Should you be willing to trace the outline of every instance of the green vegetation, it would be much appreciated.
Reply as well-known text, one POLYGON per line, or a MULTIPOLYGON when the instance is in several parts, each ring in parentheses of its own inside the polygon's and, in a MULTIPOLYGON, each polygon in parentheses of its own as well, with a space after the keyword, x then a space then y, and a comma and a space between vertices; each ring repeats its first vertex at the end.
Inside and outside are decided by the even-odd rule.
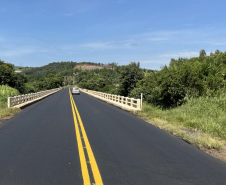
MULTIPOLYGON (((60 62, 54 62, 44 66, 40 67, 35 67, 25 71, 23 72, 27 75, 44 75, 49 71, 56 71, 54 72, 58 73, 63 76, 73 75, 73 68, 74 68, 76 64, 84 64, 97 65, 96 63, 88 62, 83 62, 79 63, 71 61, 64 62, 62 61, 60 62)), ((98 63, 98 65, 104 65, 99 63, 98 63)))
POLYGON ((5 102, 1 102, 0 100, 0 118, 3 118, 8 116, 12 116, 20 112, 20 109, 18 108, 7 108, 7 103, 5 102))
POLYGON ((130 64, 126 66, 122 66, 122 68, 120 70, 120 83, 118 91, 118 94, 125 96, 128 96, 131 91, 136 87, 136 83, 140 80, 143 79, 143 71, 144 70, 140 69, 140 65, 139 63, 131 62, 130 64))
POLYGON ((226 114, 225 116, 226 108, 226 95, 218 97, 209 97, 191 98, 184 104, 175 108, 169 109, 164 110, 158 107, 145 103, 142 111, 138 113, 138 115, 150 122, 172 133, 173 134, 178 136, 185 140, 198 146, 199 147, 214 148, 219 149, 225 144, 226 136, 226 114))
POLYGON ((82 88, 104 92, 111 93, 116 93, 117 87, 119 83, 119 69, 117 66, 117 68, 113 70, 109 69, 97 69, 88 71, 86 70, 82 70, 76 69, 74 73, 75 73, 75 79, 74 77, 75 83, 75 84, 82 88))
POLYGON ((18 90, 10 87, 6 85, 1 85, 0 88, 0 101, 2 102, 6 102, 8 97, 16 96, 20 94, 18 90))
POLYGON ((27 79, 26 75, 19 73, 15 73, 14 67, 13 65, 8 63, 3 63, 5 62, 0 60, 0 85, 8 85, 8 86, 16 88, 20 93, 22 93, 26 92, 25 85, 26 81, 27 83, 27 79))
POLYGON ((27 94, 28 93, 32 93, 45 90, 57 88, 63 86, 63 77, 55 72, 56 71, 49 71, 44 75, 36 75, 28 76, 28 81, 25 85, 27 94))
MULTIPOLYGON (((63 77, 59 74, 58 74, 54 71, 48 71, 44 74, 38 75, 26 75, 23 73, 16 73, 13 65, 0 60, 0 85, 7 85, 16 89, 22 94, 31 93, 43 90, 51 89, 59 87, 63 85, 63 77)), ((33 70, 36 68, 33 68, 29 70, 33 70)))
MULTIPOLYGON (((49 71, 55 71, 57 73, 61 72, 64 73, 64 71, 68 71, 68 70, 72 69, 72 72, 74 67, 77 63, 75 62, 70 61, 72 62, 54 62, 44 66, 40 67, 35 67, 30 69, 26 71, 24 71, 25 74, 29 76, 31 75, 33 76, 40 75, 44 75, 49 71)), ((71 72, 70 75, 72 74, 71 72)), ((64 74, 67 75, 69 74, 64 74)))
POLYGON ((24 67, 18 66, 14 66, 14 70, 17 71, 25 72, 26 71, 32 69, 32 67, 24 67))
POLYGON ((7 108, 7 98, 10 96, 15 96, 19 95, 19 91, 18 90, 5 85, 1 85, 3 86, 0 86, 0 118, 2 117, 11 116, 19 112, 21 110, 19 109, 11 109, 7 108))
MULTIPOLYGON (((56 88, 62 86, 63 84, 63 77, 55 72, 56 71, 47 71, 45 74, 41 75, 34 75, 28 76, 23 73, 16 73, 15 70, 16 69, 13 65, 9 63, 5 63, 4 61, 0 60, 0 117, 10 116, 14 115, 20 111, 20 109, 14 109, 16 108, 11 109, 7 108, 7 97, 10 97, 15 96, 21 94, 31 93, 43 90, 56 88)), ((25 68, 24 71, 32 70, 34 68, 25 68)))
POLYGON ((139 63, 131 62, 129 65, 125 66, 119 66, 115 63, 107 64, 113 68, 111 69, 99 69, 88 71, 84 71, 77 69, 75 71, 75 83, 80 87, 88 89, 114 94, 119 94, 124 96, 128 96, 128 95, 132 90, 132 89, 136 87, 136 83, 143 78, 143 74, 145 70, 141 69, 139 63))
POLYGON ((197 98, 201 96, 216 97, 219 93, 225 93, 226 67, 226 53, 220 53, 218 54, 214 54, 210 56, 202 56, 195 58, 188 59, 180 58, 178 60, 172 59, 169 66, 165 66, 159 71, 154 72, 145 74, 145 76, 142 80, 138 82, 136 86, 130 94, 132 96, 139 97, 141 92, 145 93, 144 94, 145 101, 154 105, 159 106, 163 108, 171 108, 176 107, 185 103, 188 99, 192 98, 197 98))

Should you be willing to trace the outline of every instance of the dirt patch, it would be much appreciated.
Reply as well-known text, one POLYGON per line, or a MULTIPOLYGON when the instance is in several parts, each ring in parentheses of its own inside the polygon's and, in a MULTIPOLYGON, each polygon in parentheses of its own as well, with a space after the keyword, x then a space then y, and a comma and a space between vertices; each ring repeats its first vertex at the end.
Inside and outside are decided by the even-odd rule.
POLYGON ((223 147, 222 147, 220 151, 216 150, 217 149, 213 149, 199 148, 208 154, 213 156, 214 157, 219 159, 225 162, 226 162, 226 146, 225 146, 223 147))
MULTIPOLYGON (((220 150, 214 149, 210 149, 202 147, 198 148, 200 149, 207 153, 208 154, 225 162, 226 162, 226 146, 223 146, 220 150)), ((197 132, 184 128, 181 128, 181 130, 183 130, 187 132, 189 134, 194 134, 192 135, 196 134, 197 136, 197 132)))

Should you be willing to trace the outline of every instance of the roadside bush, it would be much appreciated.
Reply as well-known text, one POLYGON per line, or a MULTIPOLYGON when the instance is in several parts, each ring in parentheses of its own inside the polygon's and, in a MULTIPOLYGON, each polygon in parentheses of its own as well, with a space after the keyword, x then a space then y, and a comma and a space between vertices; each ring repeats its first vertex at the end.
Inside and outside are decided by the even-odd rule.
POLYGON ((179 58, 178 60, 172 59, 169 66, 163 66, 161 70, 157 72, 153 72, 146 74, 144 78, 137 83, 136 87, 131 91, 130 96, 137 97, 143 91, 144 95, 144 99, 149 103, 151 103, 156 106, 160 106, 163 108, 167 108, 176 107, 181 105, 186 102, 190 98, 194 98, 203 96, 206 97, 212 97, 216 96, 219 90, 224 90, 226 87, 226 53, 219 53, 204 57, 198 57, 189 59, 179 58))
POLYGON ((16 96, 20 94, 18 90, 10 87, 6 85, 1 85, 0 88, 0 101, 3 102, 7 102, 7 98, 9 97, 16 96))
POLYGON ((171 124, 175 125, 179 125, 198 131, 198 130, 212 135, 213 136, 219 137, 226 140, 226 94, 222 94, 214 97, 206 97, 192 98, 188 99, 186 103, 181 106, 172 109, 168 109, 164 110, 150 104, 144 103, 143 109, 140 114, 145 117, 153 119, 158 118, 166 121, 171 124))

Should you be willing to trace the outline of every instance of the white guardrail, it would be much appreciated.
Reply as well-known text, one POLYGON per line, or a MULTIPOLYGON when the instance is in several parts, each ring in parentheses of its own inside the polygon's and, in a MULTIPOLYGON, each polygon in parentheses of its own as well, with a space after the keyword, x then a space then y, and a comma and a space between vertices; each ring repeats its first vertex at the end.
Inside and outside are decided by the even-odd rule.
POLYGON ((8 108, 24 103, 29 101, 34 100, 55 92, 60 90, 63 88, 55 88, 57 89, 53 89, 44 91, 36 92, 38 93, 33 93, 22 95, 12 97, 8 97, 8 108))
POLYGON ((96 91, 89 90, 80 88, 80 90, 86 92, 103 98, 109 100, 116 102, 120 104, 135 108, 141 110, 142 108, 142 103, 141 99, 136 99, 122 96, 110 94, 105 93, 96 91))

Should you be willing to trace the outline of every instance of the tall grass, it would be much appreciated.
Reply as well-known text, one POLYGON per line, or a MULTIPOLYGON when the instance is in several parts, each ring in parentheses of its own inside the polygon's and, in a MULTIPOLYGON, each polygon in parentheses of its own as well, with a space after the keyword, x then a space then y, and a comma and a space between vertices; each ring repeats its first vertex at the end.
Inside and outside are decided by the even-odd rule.
POLYGON ((189 99, 187 103, 181 106, 172 109, 164 110, 155 107, 149 104, 144 104, 143 110, 140 114, 150 118, 160 118, 176 125, 182 125, 189 128, 211 134, 211 135, 219 137, 226 139, 226 95, 222 95, 217 97, 207 97, 193 98, 189 99))
POLYGON ((1 85, 0 88, 0 101, 5 102, 6 102, 8 97, 10 97, 19 95, 19 91, 16 89, 10 87, 6 85, 1 85))
POLYGON ((216 97, 207 97, 193 98, 189 99, 187 103, 179 107, 174 108, 166 110, 144 103, 143 108, 139 115, 152 121, 159 121, 165 124, 169 124, 174 126, 178 128, 186 128, 193 131, 191 133, 202 133, 207 134, 212 137, 218 138, 225 141, 226 139, 226 94, 216 97))
POLYGON ((209 133, 214 136, 217 136, 226 139, 226 95, 222 95, 218 97, 201 97, 197 99, 192 99, 185 105, 172 111, 172 113, 177 114, 178 117, 182 117, 182 123, 186 126, 200 130, 204 132, 209 133))
POLYGON ((5 85, 1 85, 3 86, 0 86, 0 118, 6 117, 7 116, 11 116, 16 114, 21 110, 17 108, 10 109, 12 108, 7 108, 7 98, 10 97, 14 96, 19 95, 19 91, 15 89, 5 85))

